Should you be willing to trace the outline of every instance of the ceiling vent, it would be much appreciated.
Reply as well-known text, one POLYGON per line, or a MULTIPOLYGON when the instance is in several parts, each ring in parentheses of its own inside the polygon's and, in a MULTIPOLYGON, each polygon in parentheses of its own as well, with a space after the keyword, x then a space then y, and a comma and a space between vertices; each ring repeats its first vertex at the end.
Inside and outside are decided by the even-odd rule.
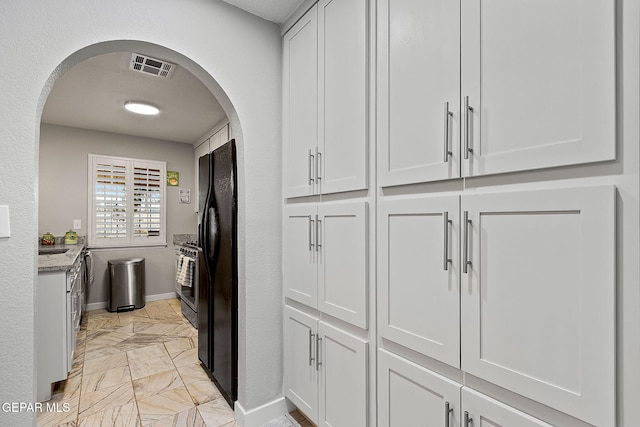
POLYGON ((136 53, 133 53, 131 59, 130 66, 130 70, 158 77, 167 78, 171 77, 177 66, 175 64, 136 53))

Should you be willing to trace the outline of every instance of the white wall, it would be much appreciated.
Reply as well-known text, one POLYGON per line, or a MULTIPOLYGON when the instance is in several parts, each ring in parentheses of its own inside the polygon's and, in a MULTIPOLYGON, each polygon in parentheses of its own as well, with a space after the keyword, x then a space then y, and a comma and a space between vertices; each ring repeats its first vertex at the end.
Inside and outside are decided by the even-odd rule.
MULTIPOLYGON (((3 307, 0 312, 1 336, 0 374, 4 380, 0 393, 0 402, 31 402, 34 398, 34 298, 37 267, 36 237, 38 233, 38 149, 40 118, 46 98, 57 78, 74 64, 95 55, 116 51, 137 51, 168 60, 186 68, 202 81, 220 102, 230 120, 238 145, 239 229, 239 401, 245 410, 251 410, 282 397, 282 322, 280 197, 281 143, 281 45, 278 27, 217 0, 157 0, 69 1, 46 2, 31 0, 5 0, 0 3, 0 40, 0 85, 2 92, 0 99, 0 205, 9 205, 12 237, 0 241, 0 285, 3 307)), ((12 414, 0 412, 0 425, 32 426, 33 413, 12 414)))
POLYGON ((171 236, 178 233, 196 234, 196 215, 194 209, 195 200, 190 204, 178 204, 178 188, 188 188, 195 196, 193 161, 193 146, 189 144, 151 139, 54 125, 42 124, 40 138, 38 236, 48 231, 59 237, 71 228, 73 219, 82 219, 82 229, 77 230, 79 235, 87 236, 88 214, 88 165, 87 158, 89 153, 153 160, 167 161, 167 170, 180 172, 180 187, 166 187, 167 220, 166 225, 167 247, 116 249, 94 249, 94 284, 88 291, 88 303, 106 302, 108 285, 107 260, 134 257, 144 257, 146 268, 146 295, 159 295, 173 292, 175 277, 174 263, 175 257, 171 236))

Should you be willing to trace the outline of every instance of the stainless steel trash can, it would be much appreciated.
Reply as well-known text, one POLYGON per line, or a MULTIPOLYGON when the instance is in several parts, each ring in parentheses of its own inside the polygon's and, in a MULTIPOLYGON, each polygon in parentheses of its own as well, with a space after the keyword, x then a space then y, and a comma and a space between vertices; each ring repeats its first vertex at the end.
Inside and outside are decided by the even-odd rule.
POLYGON ((145 304, 145 258, 132 258, 130 259, 121 259, 108 261, 109 286, 107 311, 116 312, 126 311, 143 308, 145 304))

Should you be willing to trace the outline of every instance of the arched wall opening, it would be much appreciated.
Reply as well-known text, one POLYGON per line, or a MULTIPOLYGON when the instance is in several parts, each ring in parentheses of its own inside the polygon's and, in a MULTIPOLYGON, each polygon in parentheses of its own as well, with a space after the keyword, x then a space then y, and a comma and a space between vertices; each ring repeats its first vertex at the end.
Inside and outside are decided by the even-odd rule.
MULTIPOLYGON (((243 244, 246 240, 246 205, 244 201, 245 171, 243 134, 240 119, 231 99, 220 85, 206 70, 189 58, 175 51, 162 46, 146 42, 127 40, 116 40, 107 42, 103 42, 85 47, 71 54, 56 68, 47 81, 39 100, 38 121, 42 115, 42 111, 48 97, 57 80, 67 71, 75 65, 95 56, 113 52, 143 52, 151 56, 163 58, 188 70, 205 85, 218 101, 224 110, 230 124, 230 137, 236 140, 238 160, 238 200, 239 204, 238 239, 239 244, 238 261, 240 266, 245 265, 246 261, 243 244)), ((246 301, 243 300, 238 308, 239 328, 239 336, 246 336, 246 301)), ((240 268, 238 282, 240 296, 246 295, 246 277, 240 268)), ((245 371, 239 371, 239 383, 246 384, 245 371)), ((240 345, 240 360, 244 359, 246 355, 246 346, 240 345)), ((243 397, 239 396, 240 403, 243 397)))
MULTIPOLYGON (((4 297, 0 320, 4 327, 0 342, 4 350, 0 362, 0 370, 6 379, 0 398, 4 402, 30 402, 35 398, 35 301, 38 271, 37 250, 38 224, 38 144, 43 107, 52 86, 63 72, 86 58, 140 43, 149 48, 145 53, 163 57, 184 67, 201 80, 218 99, 237 132, 238 149, 239 295, 239 355, 238 408, 247 417, 241 425, 259 425, 275 417, 273 411, 284 411, 282 392, 283 353, 282 344, 282 254, 281 128, 282 48, 279 26, 249 14, 222 1, 185 0, 181 3, 115 0, 106 4, 83 3, 1 2, 0 11, 6 25, 0 26, 0 37, 9 41, 4 48, 0 79, 3 95, 0 101, 0 144, 4 152, 0 158, 0 204, 10 207, 11 236, 0 240, 0 283, 4 297), (266 419, 260 415, 269 412, 266 419)), ((33 425, 34 413, 0 413, 0 424, 18 426, 33 425)))

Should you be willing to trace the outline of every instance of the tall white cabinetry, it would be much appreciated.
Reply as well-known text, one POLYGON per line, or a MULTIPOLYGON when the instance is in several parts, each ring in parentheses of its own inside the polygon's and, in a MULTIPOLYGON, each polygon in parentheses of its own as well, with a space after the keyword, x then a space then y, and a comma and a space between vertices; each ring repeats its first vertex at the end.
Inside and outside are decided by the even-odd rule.
POLYGON ((459 2, 408 0, 377 0, 377 183, 376 240, 378 364, 378 425, 490 426, 616 425, 616 243, 616 189, 593 169, 574 176, 564 166, 616 159, 615 2, 605 0, 586 3, 569 0, 525 2, 463 0, 459 2), (508 171, 513 174, 479 178, 508 171), (557 168, 527 174, 521 172, 557 168))
POLYGON ((327 202, 318 204, 297 204, 289 206, 285 209, 284 245, 285 269, 284 274, 285 296, 296 301, 362 328, 366 328, 368 317, 367 303, 368 287, 367 206, 366 202, 327 202))
POLYGON ((284 190, 286 197, 293 197, 367 189, 367 129, 368 97, 367 24, 368 0, 321 0, 308 11, 284 36, 283 94, 284 190))
POLYGON ((507 0, 478 1, 464 0, 460 2, 408 0, 379 0, 378 89, 378 125, 379 183, 385 186, 535 169, 614 159, 616 154, 615 135, 615 34, 614 1, 598 0, 586 3, 569 0, 517 3, 507 0))
POLYGON ((319 0, 283 35, 283 193, 285 200, 283 211, 283 289, 285 300, 284 331, 285 335, 285 396, 318 426, 370 427, 369 338, 370 315, 369 212, 369 197, 365 194, 368 187, 369 159, 368 141, 369 127, 369 0, 319 0))
POLYGON ((285 395, 318 426, 344 426, 367 427, 367 393, 362 391, 367 390, 368 366, 368 342, 315 317, 293 308, 285 306, 285 332, 287 336, 285 343, 285 395))

